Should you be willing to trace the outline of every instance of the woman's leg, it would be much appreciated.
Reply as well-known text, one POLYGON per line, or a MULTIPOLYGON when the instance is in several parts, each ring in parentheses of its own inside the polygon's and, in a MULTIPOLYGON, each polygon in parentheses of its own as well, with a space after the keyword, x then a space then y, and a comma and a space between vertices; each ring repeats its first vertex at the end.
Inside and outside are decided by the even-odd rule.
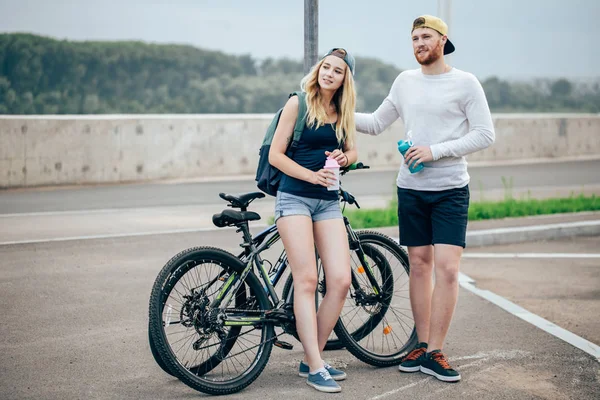
MULTIPOLYGON (((341 313, 351 283, 350 260, 350 255, 347 235, 344 224, 342 219, 337 218, 314 222, 313 229, 315 241, 324 269, 326 280, 326 294, 319 306, 317 317, 318 340, 319 350, 322 351, 341 313)), ((314 292, 313 294, 313 307, 314 305, 314 292)))
POLYGON ((318 281, 314 248, 313 223, 310 217, 302 215, 295 215, 291 216, 281 217, 277 220, 277 227, 285 248, 292 273, 294 286, 294 309, 297 331, 305 353, 305 361, 312 373, 323 366, 321 358, 317 330, 317 322, 315 304, 315 293, 318 281))

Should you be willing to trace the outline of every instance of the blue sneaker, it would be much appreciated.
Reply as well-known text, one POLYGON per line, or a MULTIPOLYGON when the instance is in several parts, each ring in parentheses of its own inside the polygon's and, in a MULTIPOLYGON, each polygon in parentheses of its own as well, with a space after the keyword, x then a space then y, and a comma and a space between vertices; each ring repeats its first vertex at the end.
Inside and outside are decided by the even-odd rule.
MULTIPOLYGON (((329 373, 331 377, 336 381, 340 381, 345 380, 347 376, 345 372, 340 370, 336 369, 327 363, 325 362, 324 367, 329 373)), ((310 369, 308 365, 301 361, 299 368, 299 377, 308 377, 310 369)))
POLYGON ((330 375, 325 368, 321 368, 314 374, 309 373, 307 379, 306 383, 314 388, 319 391, 323 392, 332 393, 341 392, 341 388, 333 379, 330 375))

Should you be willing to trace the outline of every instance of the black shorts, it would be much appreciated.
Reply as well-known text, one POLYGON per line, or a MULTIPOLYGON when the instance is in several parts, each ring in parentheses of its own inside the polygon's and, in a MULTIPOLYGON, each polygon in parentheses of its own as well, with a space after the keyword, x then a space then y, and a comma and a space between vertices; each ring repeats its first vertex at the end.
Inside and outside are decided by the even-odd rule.
POLYGON ((470 193, 468 185, 464 187, 439 191, 423 191, 398 188, 398 213, 400 240, 400 244, 406 246, 420 246, 440 244, 447 244, 465 247, 470 193))

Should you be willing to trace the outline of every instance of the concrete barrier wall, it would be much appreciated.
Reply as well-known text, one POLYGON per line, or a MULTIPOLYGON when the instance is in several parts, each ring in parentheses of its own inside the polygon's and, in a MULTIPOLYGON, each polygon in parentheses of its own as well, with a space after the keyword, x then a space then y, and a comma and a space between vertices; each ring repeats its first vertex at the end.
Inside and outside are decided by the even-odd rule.
MULTIPOLYGON (((211 177, 255 173, 259 147, 272 115, 146 115, 42 116, 0 116, 0 188, 7 188, 49 185, 143 181, 166 179, 211 177)), ((492 147, 468 157, 469 161, 498 161, 543 158, 600 155, 600 114, 497 114, 493 116, 496 130, 496 142, 492 147)), ((398 120, 387 131, 376 137, 360 134, 358 140, 360 159, 373 167, 397 167, 400 163, 400 156, 396 149, 396 141, 403 137, 403 124, 398 120)))

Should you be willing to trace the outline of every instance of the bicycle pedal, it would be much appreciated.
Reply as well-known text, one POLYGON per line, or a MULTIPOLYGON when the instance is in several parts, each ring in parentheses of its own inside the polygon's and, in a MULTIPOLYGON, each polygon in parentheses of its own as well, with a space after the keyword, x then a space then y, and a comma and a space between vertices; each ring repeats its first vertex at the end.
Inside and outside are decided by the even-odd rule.
POLYGON ((293 345, 287 342, 278 340, 275 340, 274 345, 285 350, 291 350, 293 349, 293 345))

